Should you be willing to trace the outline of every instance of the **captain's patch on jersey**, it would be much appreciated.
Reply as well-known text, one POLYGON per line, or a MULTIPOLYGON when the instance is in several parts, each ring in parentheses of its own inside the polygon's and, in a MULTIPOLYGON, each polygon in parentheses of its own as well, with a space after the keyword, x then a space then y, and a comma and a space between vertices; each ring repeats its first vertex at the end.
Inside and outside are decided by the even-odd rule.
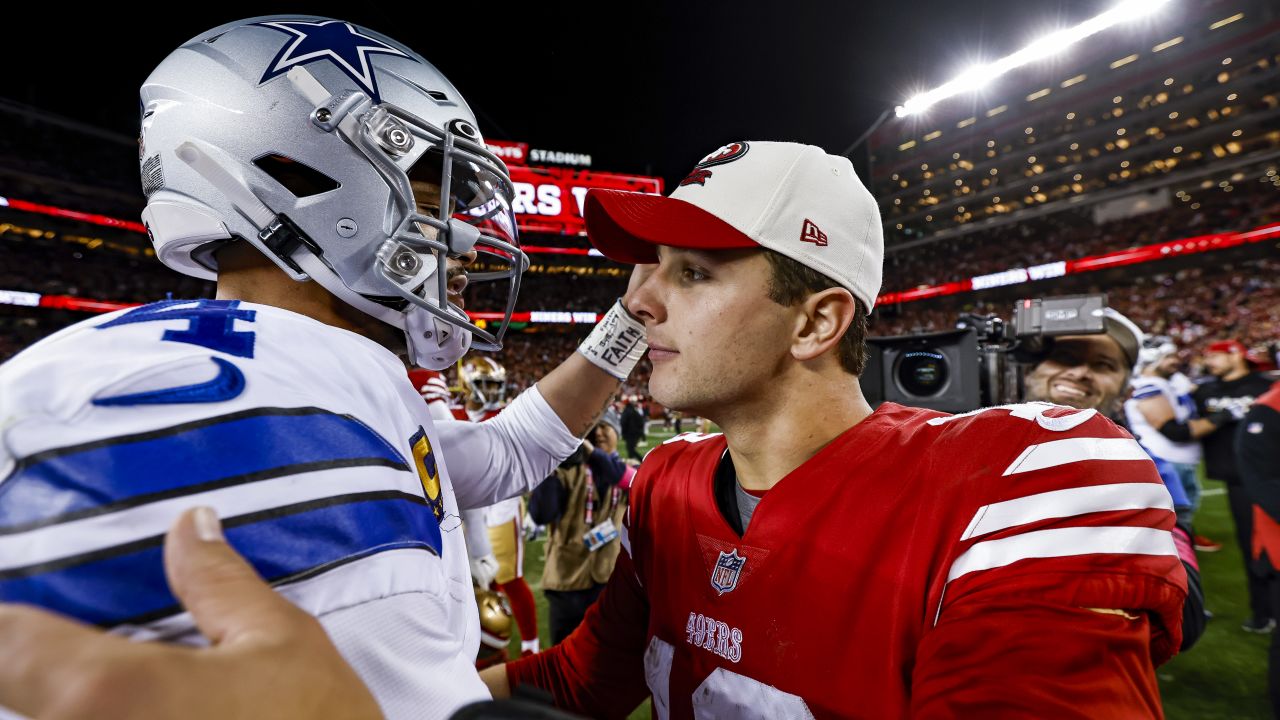
POLYGON ((445 515, 443 497, 441 489, 438 465, 425 430, 420 426, 418 430, 410 439, 414 458, 427 502, 438 522, 443 522, 445 515))

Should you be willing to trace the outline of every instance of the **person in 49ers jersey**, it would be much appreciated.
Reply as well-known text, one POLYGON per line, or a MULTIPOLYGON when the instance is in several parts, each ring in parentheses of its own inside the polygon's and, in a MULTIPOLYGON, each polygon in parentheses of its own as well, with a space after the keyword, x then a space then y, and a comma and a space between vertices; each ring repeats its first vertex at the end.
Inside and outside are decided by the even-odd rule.
MULTIPOLYGON (((520 633, 522 653, 533 653, 539 651, 536 605, 532 591, 523 575, 524 545, 524 512, 521 498, 517 495, 476 512, 464 514, 464 520, 468 525, 481 524, 485 529, 496 565, 493 580, 507 598, 520 633)), ((506 402, 506 369, 499 363, 486 355, 464 359, 459 366, 459 375, 465 396, 464 401, 467 418, 472 422, 482 422, 497 416, 506 402)))
POLYGON ((635 292, 632 307, 644 321, 653 367, 649 388, 657 403, 715 421, 724 434, 678 436, 649 453, 635 479, 618 562, 604 592, 575 632, 551 650, 481 673, 496 697, 528 684, 550 691, 559 706, 593 717, 624 717, 649 694, 658 718, 1159 717, 1162 711, 1153 668, 1177 652, 1186 579, 1171 534, 1173 506, 1149 458, 1132 437, 1095 411, 1034 402, 955 415, 885 403, 873 411, 860 392, 866 318, 880 287, 883 247, 880 214, 847 160, 808 145, 737 141, 707 156, 669 198, 592 190, 584 201, 590 239, 603 254, 620 262, 657 263, 635 292))

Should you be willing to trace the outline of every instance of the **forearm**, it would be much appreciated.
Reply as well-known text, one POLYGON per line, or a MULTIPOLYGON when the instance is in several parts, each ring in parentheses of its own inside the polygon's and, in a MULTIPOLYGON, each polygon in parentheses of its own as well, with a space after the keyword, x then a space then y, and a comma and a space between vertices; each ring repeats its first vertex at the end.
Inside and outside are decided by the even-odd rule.
POLYGON ((538 387, 547 401, 570 430, 580 436, 584 435, 596 424, 623 381, 627 378, 647 349, 644 324, 626 309, 624 300, 618 300, 573 354, 538 382, 538 387))
POLYGON ((968 717, 1004 718, 1025 717, 1087 718, 1096 717, 1155 718, 1160 716, 1158 692, 1148 648, 1149 619, 1142 615, 1102 613, 1086 609, 1043 605, 1026 609, 1000 608, 965 619, 972 631, 941 625, 926 635, 912 678, 912 719, 968 717))
POLYGON ((1170 418, 1159 424, 1152 422, 1151 426, 1156 428, 1159 433, 1172 442, 1183 443, 1188 443, 1213 433, 1217 430, 1218 426, 1213 419, 1195 418, 1180 422, 1170 418))
POLYGON ((458 422, 441 422, 437 426, 440 432, 443 456, 461 509, 484 507, 531 490, 552 474, 561 461, 573 454, 582 441, 560 419, 541 393, 537 385, 520 395, 495 418, 480 423, 458 422))
POLYGON ((593 475, 602 480, 604 485, 610 486, 615 485, 621 480, 626 468, 625 464, 616 453, 611 454, 597 448, 588 456, 588 465, 593 475))
POLYGON ((489 667, 480 672, 480 677, 495 700, 511 698, 511 690, 506 665, 505 663, 489 667))
POLYGON ((464 525, 464 534, 469 556, 473 558, 482 557, 494 553, 488 536, 488 531, 484 519, 484 509, 467 509, 460 511, 464 525))
POLYGON ((580 437, 585 435, 598 421, 621 385, 619 380, 590 362, 576 350, 568 358, 539 381, 537 385, 543 397, 570 431, 580 437))
POLYGON ((1188 421, 1188 426, 1190 430, 1192 438, 1197 439, 1204 437, 1211 434, 1217 430, 1218 426, 1208 419, 1200 418, 1195 418, 1188 421))
POLYGON ((608 584, 595 603, 589 607, 581 624, 562 642, 546 651, 513 661, 505 665, 502 674, 490 673, 483 679, 492 691, 510 693, 512 688, 525 685, 539 688, 553 695, 557 707, 592 717, 626 717, 648 694, 644 671, 644 655, 648 640, 648 603, 626 551, 620 554, 608 584))

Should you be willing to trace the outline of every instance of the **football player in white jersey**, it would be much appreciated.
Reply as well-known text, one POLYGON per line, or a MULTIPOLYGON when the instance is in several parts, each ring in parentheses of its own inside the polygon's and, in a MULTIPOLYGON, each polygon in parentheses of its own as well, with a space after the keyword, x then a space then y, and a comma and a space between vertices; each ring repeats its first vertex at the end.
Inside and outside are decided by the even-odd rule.
POLYGON ((1125 418, 1129 428, 1150 454, 1170 463, 1176 470, 1189 504, 1179 511, 1179 519, 1189 524, 1199 506, 1202 489, 1196 472, 1202 456, 1200 444, 1194 439, 1211 431, 1216 427, 1208 421, 1197 417, 1194 403, 1176 390, 1171 379, 1178 367, 1177 348, 1169 338, 1155 338, 1148 342, 1139 355, 1138 372, 1132 381, 1132 395, 1124 404, 1125 418))
MULTIPOLYGON (((440 717, 487 694, 472 668, 480 634, 458 514, 530 490, 573 452, 644 350, 642 327, 618 303, 580 350, 515 400, 492 423, 434 423, 397 354, 433 370, 451 365, 469 348, 499 348, 527 260, 519 249, 511 206, 513 187, 502 163, 487 151, 470 110, 456 88, 422 57, 388 37, 346 22, 309 16, 274 16, 229 23, 194 37, 162 61, 142 86, 139 157, 147 206, 142 216, 161 262, 182 273, 218 281, 217 299, 168 300, 89 319, 40 341, 0 368, 0 601, 31 604, 128 637, 192 644, 232 642, 237 632, 201 620, 200 601, 184 594, 182 577, 165 582, 163 533, 181 516, 177 548, 198 548, 175 565, 196 565, 221 534, 277 591, 319 621, 322 634, 266 600, 266 610, 312 641, 298 648, 332 656, 325 633, 389 717, 440 717), (469 277, 510 283, 505 318, 492 333, 473 325, 462 308, 468 266, 480 254, 505 268, 469 277)), ((148 692, 116 699, 118 714, 287 714, 215 701, 179 712, 148 692)), ((42 706, 0 692, 0 705, 43 717, 79 697, 72 687, 42 706)), ((6 609, 0 625, 29 628, 54 622, 42 614, 6 609)), ((51 640, 0 653, 25 668, 51 640)), ((346 694, 367 711, 368 695, 346 694)))

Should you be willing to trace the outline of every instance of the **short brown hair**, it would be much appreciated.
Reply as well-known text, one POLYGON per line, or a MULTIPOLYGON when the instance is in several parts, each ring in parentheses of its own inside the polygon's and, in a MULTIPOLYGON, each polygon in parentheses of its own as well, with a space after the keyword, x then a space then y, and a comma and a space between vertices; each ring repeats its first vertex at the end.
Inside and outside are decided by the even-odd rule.
MULTIPOLYGON (((842 287, 832 279, 790 258, 771 250, 763 249, 764 254, 772 269, 768 293, 770 299, 783 306, 792 306, 805 300, 809 295, 834 287, 842 287)), ((867 358, 868 310, 860 299, 855 298, 855 316, 837 346, 838 358, 844 370, 859 377, 865 369, 867 358)))

